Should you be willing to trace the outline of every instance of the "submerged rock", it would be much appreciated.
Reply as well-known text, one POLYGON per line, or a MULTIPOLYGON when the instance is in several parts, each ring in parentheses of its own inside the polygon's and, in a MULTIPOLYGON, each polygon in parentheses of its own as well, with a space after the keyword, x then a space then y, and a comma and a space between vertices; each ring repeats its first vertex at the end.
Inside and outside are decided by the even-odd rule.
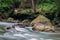
POLYGON ((54 26, 44 24, 40 23, 36 23, 35 25, 34 23, 32 30, 39 31, 47 31, 45 32, 49 31, 47 32, 51 31, 55 31, 55 30, 54 26))

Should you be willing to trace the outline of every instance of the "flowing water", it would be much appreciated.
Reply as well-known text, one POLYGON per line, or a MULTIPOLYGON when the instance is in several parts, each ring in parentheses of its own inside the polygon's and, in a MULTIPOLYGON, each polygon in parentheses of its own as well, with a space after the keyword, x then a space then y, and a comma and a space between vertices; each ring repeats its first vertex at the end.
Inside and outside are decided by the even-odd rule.
MULTIPOLYGON (((32 29, 31 28, 33 27, 27 27, 25 28, 20 28, 22 29, 17 28, 22 31, 18 32, 14 29, 13 28, 9 30, 7 32, 1 33, 0 31, 0 40, 60 40, 60 33, 56 33, 46 32, 38 32, 32 31, 32 29)), ((0 25, 3 27, 7 26, 11 26, 17 23, 12 23, 0 22, 0 25)))

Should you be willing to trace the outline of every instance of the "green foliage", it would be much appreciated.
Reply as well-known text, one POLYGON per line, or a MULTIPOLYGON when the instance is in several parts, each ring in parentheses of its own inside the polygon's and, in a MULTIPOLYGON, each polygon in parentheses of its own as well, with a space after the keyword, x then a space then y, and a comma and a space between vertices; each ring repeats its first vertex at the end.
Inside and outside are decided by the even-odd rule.
POLYGON ((19 3, 17 2, 23 2, 27 0, 0 0, 0 7, 8 7, 12 6, 15 2, 19 3))
POLYGON ((36 6, 37 8, 36 7, 37 12, 52 12, 57 9, 57 6, 55 2, 51 2, 50 0, 47 0, 42 3, 44 4, 40 4, 36 6))
POLYGON ((60 18, 58 17, 60 8, 60 1, 54 0, 45 0, 41 3, 36 5, 37 8, 36 9, 37 12, 41 12, 39 13, 45 16, 49 19, 51 20, 49 21, 53 21, 54 19, 54 22, 52 22, 53 24, 58 23, 60 22, 60 18))
POLYGON ((60 22, 60 18, 56 18, 53 20, 57 23, 59 23, 60 22))
POLYGON ((26 2, 28 0, 17 0, 21 2, 26 2))
POLYGON ((7 7, 12 6, 12 2, 13 4, 12 0, 1 0, 0 3, 0 7, 7 7))

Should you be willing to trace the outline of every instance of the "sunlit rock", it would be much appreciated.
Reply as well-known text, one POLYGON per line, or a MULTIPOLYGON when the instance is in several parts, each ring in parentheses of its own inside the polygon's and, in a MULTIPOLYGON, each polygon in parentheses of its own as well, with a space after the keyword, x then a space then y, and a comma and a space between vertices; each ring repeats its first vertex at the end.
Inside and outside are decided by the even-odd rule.
POLYGON ((39 31, 44 31, 48 32, 53 31, 54 33, 55 29, 54 26, 44 24, 40 23, 36 23, 35 25, 34 23, 32 30, 39 31))
POLYGON ((54 32, 55 30, 54 26, 46 25, 45 26, 45 30, 46 32, 50 31, 54 32))
POLYGON ((51 25, 52 25, 49 19, 42 15, 40 15, 34 19, 31 23, 31 25, 35 25, 34 24, 39 22, 44 23, 51 25))
POLYGON ((38 31, 43 31, 44 29, 44 25, 39 23, 35 23, 37 24, 34 24, 32 29, 38 31))

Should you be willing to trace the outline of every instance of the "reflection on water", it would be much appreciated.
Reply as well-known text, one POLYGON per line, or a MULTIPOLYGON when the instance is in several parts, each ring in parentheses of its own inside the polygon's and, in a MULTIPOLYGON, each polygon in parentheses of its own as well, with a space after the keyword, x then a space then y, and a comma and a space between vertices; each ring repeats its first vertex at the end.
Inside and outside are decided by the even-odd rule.
MULTIPOLYGON (((27 27, 26 29, 25 27, 24 30, 22 30, 24 28, 20 29, 18 29, 23 31, 18 32, 14 29, 11 29, 7 31, 9 32, 5 32, 5 33, 0 35, 0 40, 60 40, 60 33, 55 33, 43 32, 36 32, 31 30, 31 27, 27 27)), ((0 23, 0 24, 4 24, 2 23, 0 23)), ((7 22, 7 24, 8 24, 8 23, 7 22)), ((0 31, 0 33, 1 33, 1 32, 0 31)))

